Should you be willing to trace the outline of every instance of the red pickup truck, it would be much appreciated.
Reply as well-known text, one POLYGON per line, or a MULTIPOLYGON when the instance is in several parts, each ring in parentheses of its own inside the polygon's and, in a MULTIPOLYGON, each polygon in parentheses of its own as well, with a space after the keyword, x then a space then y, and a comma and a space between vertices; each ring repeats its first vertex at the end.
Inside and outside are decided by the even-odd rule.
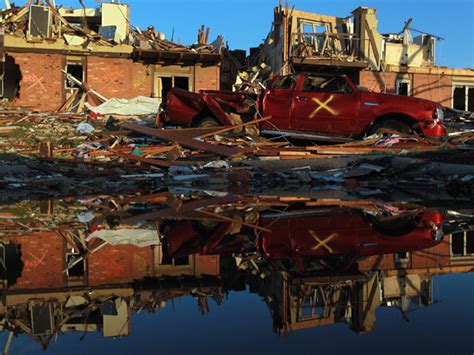
POLYGON ((347 76, 305 73, 276 77, 267 83, 267 87, 259 96, 238 92, 210 91, 206 90, 195 93, 175 88, 169 92, 163 106, 162 121, 189 127, 204 127, 236 124, 236 116, 245 122, 255 118, 259 112, 262 117, 271 116, 270 120, 261 122, 262 134, 284 135, 311 139, 311 135, 333 136, 357 138, 373 133, 385 128, 404 133, 415 133, 430 137, 443 137, 447 131, 443 124, 443 108, 440 104, 427 100, 411 97, 370 92, 355 85, 347 76))
POLYGON ((164 224, 162 230, 165 240, 166 250, 174 259, 197 253, 204 255, 229 255, 251 249, 259 250, 262 256, 269 260, 292 260, 302 270, 304 258, 321 258, 346 255, 349 261, 370 256, 427 249, 442 242, 444 235, 443 230, 444 214, 439 211, 429 211, 415 215, 403 214, 386 220, 374 217, 356 210, 334 208, 321 210, 291 210, 290 216, 282 217, 280 212, 266 214, 262 213, 256 224, 271 230, 271 232, 262 232, 251 248, 254 232, 249 230, 236 232, 234 224, 226 222, 202 226, 202 221, 171 221, 164 224), (228 234, 231 230, 235 234, 228 234))

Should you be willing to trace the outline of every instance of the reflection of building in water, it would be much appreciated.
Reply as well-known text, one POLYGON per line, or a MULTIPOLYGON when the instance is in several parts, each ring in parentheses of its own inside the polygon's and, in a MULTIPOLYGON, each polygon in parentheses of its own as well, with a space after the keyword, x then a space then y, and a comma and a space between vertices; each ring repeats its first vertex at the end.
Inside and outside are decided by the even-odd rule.
MULTIPOLYGON (((474 270, 474 258, 470 252, 470 242, 463 233, 463 248, 458 235, 446 236, 443 242, 424 250, 366 257, 347 267, 347 263, 338 263, 326 257, 311 257, 304 263, 306 269, 297 271, 286 263, 263 258, 257 252, 241 257, 193 254, 189 256, 172 258, 164 246, 157 240, 150 242, 147 238, 121 239, 124 244, 111 245, 104 231, 101 239, 89 239, 76 232, 49 232, 13 237, 2 260, 4 296, 0 309, 3 330, 33 335, 45 349, 58 332, 100 332, 106 337, 129 336, 132 315, 143 310, 154 312, 164 307, 167 301, 189 295, 197 299, 198 308, 203 313, 209 311, 208 298, 222 305, 224 292, 232 290, 245 292, 247 283, 251 291, 263 297, 269 308, 276 333, 338 323, 347 323, 356 332, 372 331, 375 324, 375 310, 381 306, 398 306, 406 318, 409 306, 424 306, 432 304, 432 276, 454 272, 468 272, 474 270)), ((122 232, 122 237, 149 233, 145 230, 122 232)))
POLYGON ((305 271, 302 275, 285 272, 275 273, 265 280, 255 282, 251 290, 258 293, 264 297, 272 315, 276 332, 285 332, 306 328, 343 322, 350 324, 353 330, 358 332, 373 331, 375 321, 375 310, 380 306, 392 306, 400 308, 402 315, 406 320, 409 307, 423 307, 434 303, 432 292, 432 276, 458 272, 470 272, 474 270, 474 255, 469 253, 459 256, 458 235, 445 236, 444 242, 429 249, 417 251, 367 257, 360 261, 349 271, 337 275, 328 273, 328 269, 316 272, 305 271))
POLYGON ((207 296, 220 294, 214 290, 219 272, 219 256, 208 256, 192 255, 178 259, 171 258, 156 236, 156 241, 150 245, 140 247, 132 244, 112 245, 101 239, 86 240, 80 233, 64 232, 38 233, 13 237, 13 242, 2 248, 10 250, 8 255, 13 255, 12 248, 21 258, 17 258, 15 266, 12 262, 12 257, 2 259, 2 275, 5 294, 3 302, 0 306, 0 315, 5 320, 2 325, 3 329, 12 329, 34 335, 45 348, 52 335, 58 332, 76 331, 87 332, 101 331, 105 337, 123 336, 130 334, 130 317, 133 310, 143 308, 153 311, 164 307, 167 300, 193 293, 198 299, 198 305, 204 312, 207 307, 207 296), (149 279, 157 282, 145 281, 149 279))

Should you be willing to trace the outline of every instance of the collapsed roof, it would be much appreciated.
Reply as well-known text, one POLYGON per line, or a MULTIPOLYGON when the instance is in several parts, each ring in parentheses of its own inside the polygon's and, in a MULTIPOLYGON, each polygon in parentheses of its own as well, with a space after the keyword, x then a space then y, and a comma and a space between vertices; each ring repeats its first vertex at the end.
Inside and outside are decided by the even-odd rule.
POLYGON ((114 2, 102 3, 96 8, 65 8, 56 5, 49 0, 29 0, 24 6, 11 6, 6 1, 7 9, 0 12, 0 26, 6 36, 11 36, 25 41, 32 44, 38 43, 61 44, 67 47, 74 47, 93 52, 98 47, 111 48, 121 46, 128 46, 133 48, 129 52, 136 51, 147 53, 170 52, 181 53, 220 54, 224 44, 223 36, 218 36, 214 42, 208 44, 209 28, 204 36, 204 29, 199 29, 198 40, 194 45, 181 45, 165 39, 164 33, 156 31, 152 26, 143 31, 130 23, 130 12, 129 5, 119 4, 114 2))

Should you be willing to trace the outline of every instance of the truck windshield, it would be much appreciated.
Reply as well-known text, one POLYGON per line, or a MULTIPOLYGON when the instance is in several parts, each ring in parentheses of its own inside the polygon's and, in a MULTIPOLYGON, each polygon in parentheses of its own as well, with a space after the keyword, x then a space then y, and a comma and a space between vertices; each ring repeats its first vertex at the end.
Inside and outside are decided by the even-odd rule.
POLYGON ((351 88, 348 84, 345 78, 338 76, 334 77, 311 75, 305 77, 302 91, 307 92, 312 92, 335 93, 351 93, 353 92, 351 88))

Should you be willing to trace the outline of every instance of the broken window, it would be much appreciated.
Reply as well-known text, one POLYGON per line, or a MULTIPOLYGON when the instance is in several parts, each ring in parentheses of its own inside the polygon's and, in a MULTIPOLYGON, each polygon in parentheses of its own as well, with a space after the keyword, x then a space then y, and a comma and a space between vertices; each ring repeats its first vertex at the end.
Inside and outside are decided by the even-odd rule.
POLYGON ((162 245, 161 243, 161 258, 160 265, 167 266, 185 266, 189 265, 189 256, 182 257, 178 258, 172 258, 168 250, 167 244, 163 243, 162 245))
POLYGON ((396 83, 396 94, 399 95, 407 96, 411 96, 411 81, 409 80, 397 80, 396 83))
POLYGON ((68 278, 77 280, 78 279, 82 279, 85 275, 85 263, 83 258, 78 254, 74 253, 69 253, 71 254, 66 254, 66 259, 68 267, 67 274, 68 278))
POLYGON ((173 76, 158 76, 157 81, 156 96, 161 99, 165 98, 170 90, 174 87, 179 88, 185 90, 191 90, 190 83, 190 78, 187 76, 173 76))
POLYGON ((54 328, 53 323, 54 316, 53 315, 53 308, 51 303, 31 303, 30 305, 31 331, 33 336, 49 335, 52 334, 54 328))
POLYGON ((182 257, 174 259, 174 265, 179 266, 185 266, 189 265, 189 257, 187 256, 183 257, 182 257))
POLYGON ((181 77, 178 76, 174 77, 174 87, 186 90, 189 90, 189 78, 187 77, 181 77))
POLYGON ((295 77, 292 75, 287 75, 289 76, 284 76, 279 78, 273 82, 272 87, 273 89, 286 90, 292 88, 295 81, 295 77))
POLYGON ((166 98, 167 95, 170 90, 171 90, 172 86, 172 77, 160 77, 159 80, 159 98, 166 98))
POLYGON ((459 110, 465 111, 465 88, 466 87, 463 86, 459 87, 454 87, 453 92, 453 108, 459 110))
POLYGON ((469 255, 473 255, 474 253, 474 231, 470 231, 465 233, 466 235, 466 254, 469 255))
POLYGON ((313 35, 313 28, 312 24, 307 24, 305 23, 301 26, 303 27, 302 30, 305 42, 310 44, 314 44, 315 39, 313 35))
POLYGON ((320 22, 305 22, 307 21, 301 23, 301 27, 300 30, 303 35, 304 42, 313 46, 315 51, 319 53, 323 52, 323 48, 325 40, 325 33, 328 32, 327 24, 320 22))
POLYGON ((455 233, 451 235, 451 255, 454 257, 461 257, 470 256, 474 255, 474 231, 467 232, 463 232, 455 233))
MULTIPOLYGON (((84 81, 84 68, 82 64, 67 64, 66 67, 66 72, 73 77, 79 81, 82 82, 84 81)), ((80 87, 72 80, 68 80, 66 77, 66 81, 65 86, 68 89, 76 88, 80 87)))
POLYGON ((458 110, 465 111, 474 111, 474 85, 453 85, 453 108, 458 110))
POLYGON ((28 29, 28 33, 30 36, 47 38, 51 36, 52 16, 51 9, 47 6, 43 6, 32 5, 30 8, 28 29))
POLYGON ((467 94, 467 111, 474 112, 474 87, 468 87, 467 94))
POLYGON ((168 248, 166 243, 165 243, 161 245, 161 247, 162 255, 160 264, 163 265, 171 265, 173 264, 171 256, 169 255, 168 248))
POLYGON ((337 93, 352 93, 352 90, 345 79, 345 78, 338 76, 334 77, 318 76, 313 75, 309 75, 305 78, 302 91, 307 92, 337 93))
POLYGON ((15 99, 19 95, 20 83, 22 76, 19 65, 15 63, 14 58, 6 54, 4 62, 0 63, 0 80, 2 87, 0 97, 10 100, 15 99))
POLYGON ((406 252, 395 253, 395 262, 400 263, 405 263, 409 261, 409 254, 410 253, 406 252))

